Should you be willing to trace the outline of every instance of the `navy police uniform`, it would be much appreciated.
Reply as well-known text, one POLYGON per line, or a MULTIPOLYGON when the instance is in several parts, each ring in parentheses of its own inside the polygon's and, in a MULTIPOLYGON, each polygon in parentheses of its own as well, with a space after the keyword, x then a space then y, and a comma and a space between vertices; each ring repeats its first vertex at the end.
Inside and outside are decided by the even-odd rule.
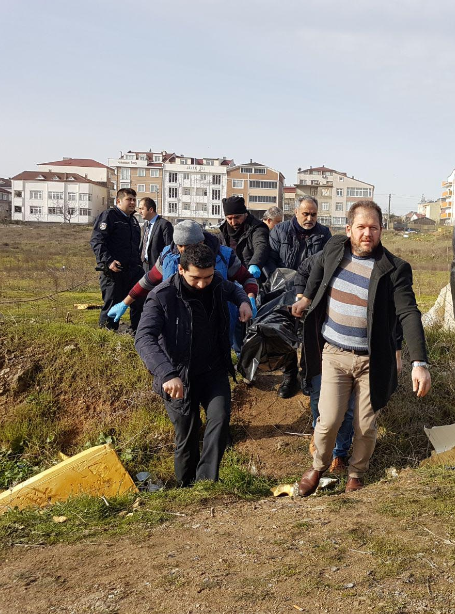
MULTIPOLYGON (((103 268, 99 280, 103 301, 103 306, 100 314, 99 323, 101 327, 117 330, 119 326, 112 318, 108 318, 107 314, 111 307, 122 301, 129 291, 142 277, 144 273, 140 256, 141 233, 139 224, 134 215, 127 215, 116 206, 102 212, 95 220, 90 244, 96 256, 97 265, 103 268), (115 260, 120 261, 122 271, 117 273, 110 270, 109 265, 115 260)), ((143 301, 137 299, 130 307, 131 326, 134 332, 137 328, 143 307, 143 301)))

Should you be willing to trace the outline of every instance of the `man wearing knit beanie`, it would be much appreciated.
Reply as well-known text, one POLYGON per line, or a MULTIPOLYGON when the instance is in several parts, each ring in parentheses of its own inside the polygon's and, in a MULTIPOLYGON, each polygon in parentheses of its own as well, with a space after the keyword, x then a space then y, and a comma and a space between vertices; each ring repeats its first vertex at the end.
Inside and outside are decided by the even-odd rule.
POLYGON ((119 321, 130 305, 139 299, 144 300, 153 288, 177 272, 181 257, 187 246, 204 243, 212 250, 216 257, 215 268, 222 274, 223 278, 241 285, 248 295, 254 315, 256 308, 255 299, 258 293, 258 285, 255 279, 241 263, 239 259, 231 248, 220 244, 218 237, 212 233, 204 231, 198 223, 192 220, 185 220, 174 225, 173 242, 163 250, 155 264, 150 271, 131 288, 128 295, 123 300, 112 307, 108 314, 115 322, 119 321))

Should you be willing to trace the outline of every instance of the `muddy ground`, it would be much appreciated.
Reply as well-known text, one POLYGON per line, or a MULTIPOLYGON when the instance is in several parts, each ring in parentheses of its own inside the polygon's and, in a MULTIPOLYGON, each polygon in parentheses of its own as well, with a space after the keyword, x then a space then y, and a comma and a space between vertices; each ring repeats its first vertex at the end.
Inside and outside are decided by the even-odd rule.
MULTIPOLYGON (((405 469, 395 481, 374 484, 357 493, 301 498, 270 498, 257 502, 222 504, 188 513, 154 529, 145 529, 142 536, 92 541, 75 545, 25 546, 21 544, 1 552, 0 614, 56 613, 61 614, 107 613, 112 614, 174 613, 265 614, 295 612, 319 612, 444 613, 455 612, 452 567, 453 542, 447 539, 444 525, 433 517, 423 524, 404 519, 393 519, 378 510, 378 501, 387 506, 400 496, 424 494, 428 487, 420 484, 414 472, 405 469), (374 544, 399 544, 398 552, 389 545, 380 557, 371 545, 374 538, 374 544), (413 571, 406 565, 407 544, 414 564, 413 571), (420 564, 415 572, 415 559, 420 564)), ((300 394, 287 401, 279 400, 275 392, 280 376, 260 375, 255 386, 238 385, 234 402, 233 431, 237 448, 251 457, 251 470, 282 478, 301 473, 309 465, 308 438, 287 433, 310 433, 308 399, 300 394)))

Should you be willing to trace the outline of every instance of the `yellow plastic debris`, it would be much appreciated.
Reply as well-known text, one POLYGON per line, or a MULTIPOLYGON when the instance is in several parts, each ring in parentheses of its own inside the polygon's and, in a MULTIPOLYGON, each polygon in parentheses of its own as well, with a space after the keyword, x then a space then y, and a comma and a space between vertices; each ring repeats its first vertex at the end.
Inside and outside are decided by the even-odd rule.
POLYGON ((65 460, 54 466, 0 494, 0 514, 14 507, 21 509, 32 506, 43 507, 57 501, 63 501, 72 496, 83 494, 108 497, 120 495, 129 492, 138 492, 137 488, 120 461, 116 453, 108 443, 100 446, 93 447, 65 460))
POLYGON ((282 484, 270 489, 274 497, 289 496, 293 497, 296 496, 296 486, 298 490, 298 484, 282 484))

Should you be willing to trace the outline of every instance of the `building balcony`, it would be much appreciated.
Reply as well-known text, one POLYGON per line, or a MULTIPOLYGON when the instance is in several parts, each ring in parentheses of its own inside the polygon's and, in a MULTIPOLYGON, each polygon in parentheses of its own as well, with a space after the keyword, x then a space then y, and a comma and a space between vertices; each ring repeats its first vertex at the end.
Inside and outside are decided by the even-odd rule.
POLYGON ((448 211, 441 212, 441 216, 440 217, 442 220, 451 218, 452 216, 452 214, 450 210, 448 211))

